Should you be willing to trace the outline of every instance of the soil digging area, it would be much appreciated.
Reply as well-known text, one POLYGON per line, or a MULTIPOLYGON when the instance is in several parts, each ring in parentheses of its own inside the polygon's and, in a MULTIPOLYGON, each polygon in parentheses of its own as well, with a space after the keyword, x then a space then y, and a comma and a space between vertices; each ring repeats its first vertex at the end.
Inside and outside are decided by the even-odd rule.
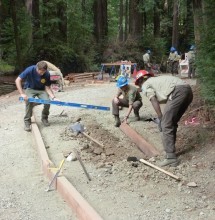
MULTIPOLYGON (((139 162, 128 162, 126 157, 131 156, 147 159, 150 163, 155 164, 163 159, 163 151, 160 134, 156 124, 148 119, 156 116, 149 101, 143 96, 143 106, 140 111, 141 121, 135 122, 133 113, 129 119, 129 125, 160 151, 161 155, 155 158, 147 158, 130 140, 120 129, 113 126, 114 120, 110 112, 58 106, 51 106, 50 119, 51 127, 44 127, 40 121, 42 105, 38 105, 34 109, 36 120, 44 140, 50 158, 57 166, 63 158, 74 150, 78 151, 89 175, 92 180, 88 180, 78 161, 66 161, 63 167, 63 173, 66 177, 89 203, 100 215, 103 219, 112 220, 136 220, 149 219, 154 220, 167 219, 172 220, 189 219, 193 220, 200 219, 214 220, 215 212, 215 190, 214 183, 215 175, 214 122, 212 117, 207 118, 208 114, 204 109, 195 110, 202 105, 197 98, 197 93, 194 93, 194 100, 191 106, 185 114, 180 123, 178 132, 177 151, 180 156, 181 164, 175 168, 164 168, 168 171, 180 177, 182 181, 177 181, 165 174, 139 162), (100 146, 84 135, 73 132, 70 128, 81 118, 80 122, 85 128, 85 132, 105 146, 100 146), (195 123, 189 123, 193 117, 197 117, 195 123)), ((77 219, 55 190, 45 194, 44 190, 49 183, 43 176, 37 157, 37 153, 32 140, 32 134, 24 131, 23 126, 24 104, 18 102, 18 93, 14 92, 9 95, 0 97, 1 121, 0 129, 1 143, 0 149, 2 182, 6 186, 0 188, 0 207, 1 219, 73 219, 77 219)), ((92 104, 111 107, 111 101, 116 92, 115 83, 86 85, 79 84, 66 87, 64 92, 56 93, 57 98, 63 101, 92 104)), ((196 88, 195 81, 186 79, 193 87, 194 92, 196 88)), ((124 116, 127 109, 122 109, 120 116, 124 116)))

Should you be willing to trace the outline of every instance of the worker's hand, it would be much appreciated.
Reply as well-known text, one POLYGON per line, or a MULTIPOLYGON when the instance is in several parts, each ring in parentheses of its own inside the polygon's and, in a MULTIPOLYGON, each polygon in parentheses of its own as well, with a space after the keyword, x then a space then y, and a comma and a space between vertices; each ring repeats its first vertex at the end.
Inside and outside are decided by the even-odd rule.
POLYGON ((123 120, 122 119, 122 124, 124 121, 127 125, 128 124, 128 120, 127 122, 128 116, 125 116, 123 120))
POLYGON ((55 97, 55 98, 52 99, 52 101, 61 101, 55 97))
POLYGON ((114 103, 117 104, 119 104, 119 98, 117 97, 114 98, 114 103))
POLYGON ((22 92, 21 96, 24 100, 25 101, 29 100, 28 99, 27 95, 23 93, 22 92))

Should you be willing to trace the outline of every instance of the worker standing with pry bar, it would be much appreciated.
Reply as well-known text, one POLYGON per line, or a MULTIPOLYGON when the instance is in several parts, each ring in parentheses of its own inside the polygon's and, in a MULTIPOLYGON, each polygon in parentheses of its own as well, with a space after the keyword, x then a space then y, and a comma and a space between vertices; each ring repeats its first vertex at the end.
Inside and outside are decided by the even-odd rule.
POLYGON ((144 70, 140 70, 137 74, 135 84, 140 87, 144 95, 150 100, 155 111, 159 119, 159 129, 162 134, 162 140, 165 152, 166 152, 166 159, 159 166, 165 166, 169 165, 172 166, 176 166, 180 163, 176 156, 176 151, 175 147, 176 139, 176 135, 179 121, 182 116, 192 101, 193 95, 190 85, 186 84, 180 78, 172 76, 165 76, 151 77, 151 74, 144 70), (160 103, 166 103, 163 113, 161 112, 160 103))
MULTIPOLYGON (((48 71, 47 70, 47 63, 43 61, 41 61, 34 65, 27 68, 19 75, 15 81, 18 90, 21 96, 26 102, 26 112, 24 118, 24 130, 27 131, 31 131, 31 118, 34 105, 34 103, 30 102, 28 102, 28 98, 32 98, 37 97, 41 99, 48 100, 50 96, 51 100, 57 100, 50 87, 51 83, 50 79, 50 75, 48 71), (25 90, 22 89, 22 81, 25 80, 24 88, 25 90)), ((49 126, 48 118, 49 114, 50 105, 48 104, 44 104, 44 107, 42 113, 42 122, 45 126, 49 126)))
POLYGON ((116 96, 112 101, 112 113, 115 117, 115 126, 118 127, 122 124, 121 123, 119 116, 119 106, 126 107, 128 107, 128 110, 126 115, 122 121, 123 122, 124 120, 127 124, 127 120, 133 108, 135 116, 136 121, 137 120, 140 120, 139 111, 139 110, 142 106, 142 98, 138 90, 135 86, 129 85, 127 77, 121 75, 117 81, 117 87, 119 88, 116 96), (122 94, 123 96, 123 98, 119 98, 122 94))

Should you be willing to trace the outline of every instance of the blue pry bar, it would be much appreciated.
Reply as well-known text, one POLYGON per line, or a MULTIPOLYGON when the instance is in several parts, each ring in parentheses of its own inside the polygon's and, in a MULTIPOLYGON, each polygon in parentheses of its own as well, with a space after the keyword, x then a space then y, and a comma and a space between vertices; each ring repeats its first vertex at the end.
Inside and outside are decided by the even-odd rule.
MULTIPOLYGON (((74 103, 58 101, 45 100, 36 98, 28 98, 28 101, 31 102, 43 104, 48 104, 62 106, 76 107, 78 108, 93 109, 106 111, 110 111, 110 107, 100 106, 91 105, 85 104, 74 103)), ((19 97, 20 102, 21 101, 24 101, 23 97, 19 97)))

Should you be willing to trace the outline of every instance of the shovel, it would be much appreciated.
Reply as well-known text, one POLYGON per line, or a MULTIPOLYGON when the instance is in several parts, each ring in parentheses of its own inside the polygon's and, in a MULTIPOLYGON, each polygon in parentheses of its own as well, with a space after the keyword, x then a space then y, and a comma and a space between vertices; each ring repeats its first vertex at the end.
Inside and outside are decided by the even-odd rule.
POLYGON ((70 129, 74 132, 81 133, 94 142, 103 148, 104 148, 104 145, 99 142, 84 132, 84 130, 85 130, 83 125, 79 122, 76 122, 74 125, 70 126, 70 129))
POLYGON ((139 159, 136 157, 129 157, 128 156, 127 161, 132 161, 134 162, 139 161, 149 166, 162 172, 168 175, 177 180, 179 180, 181 179, 177 176, 159 167, 155 165, 150 163, 147 161, 143 159, 139 159))

